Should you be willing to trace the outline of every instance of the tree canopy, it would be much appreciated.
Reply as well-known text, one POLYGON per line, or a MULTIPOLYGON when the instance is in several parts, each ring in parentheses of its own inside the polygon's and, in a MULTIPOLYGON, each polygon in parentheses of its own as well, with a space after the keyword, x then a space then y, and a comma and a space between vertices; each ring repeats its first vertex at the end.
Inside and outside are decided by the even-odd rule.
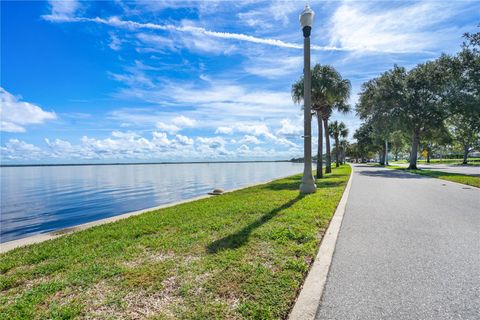
POLYGON ((379 76, 364 83, 362 87, 356 109, 357 114, 364 123, 355 135, 360 149, 382 151, 382 141, 395 141, 398 146, 399 139, 393 135, 407 135, 410 140, 410 147, 409 168, 416 169, 418 149, 420 142, 425 143, 429 155, 432 145, 449 143, 452 139, 463 148, 465 156, 478 144, 480 129, 480 35, 476 34, 465 34, 466 41, 458 54, 451 56, 443 54, 435 60, 419 64, 410 70, 397 65, 379 76))

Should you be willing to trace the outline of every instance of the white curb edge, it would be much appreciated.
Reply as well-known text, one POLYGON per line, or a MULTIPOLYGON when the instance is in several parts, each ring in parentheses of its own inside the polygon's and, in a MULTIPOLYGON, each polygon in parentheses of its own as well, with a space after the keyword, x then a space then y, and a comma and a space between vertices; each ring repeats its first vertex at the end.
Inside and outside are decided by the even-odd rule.
MULTIPOLYGON (((0 254, 10 251, 17 248, 42 242, 53 239, 79 231, 87 229, 92 227, 114 222, 144 213, 174 206, 207 198, 212 197, 212 195, 201 195, 196 197, 182 200, 136 211, 126 213, 82 224, 53 231, 47 233, 43 233, 15 240, 9 241, 4 243, 0 243, 0 254)), ((224 193, 228 193, 248 188, 265 184, 295 175, 296 174, 290 174, 265 181, 251 184, 225 191, 224 193)))
POLYGON ((306 320, 315 319, 318 308, 320 304, 334 252, 336 243, 342 222, 353 178, 353 167, 349 166, 352 168, 348 182, 341 199, 326 231, 321 242, 320 247, 312 266, 306 278, 302 288, 294 306, 289 316, 288 320, 306 320))

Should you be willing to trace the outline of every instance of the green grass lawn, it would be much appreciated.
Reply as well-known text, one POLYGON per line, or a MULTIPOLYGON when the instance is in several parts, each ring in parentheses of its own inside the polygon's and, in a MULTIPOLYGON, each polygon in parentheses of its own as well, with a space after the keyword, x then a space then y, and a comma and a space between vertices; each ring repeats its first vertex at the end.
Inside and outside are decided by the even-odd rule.
MULTIPOLYGON (((462 164, 463 160, 464 159, 431 159, 429 164, 462 164)), ((480 165, 480 158, 468 158, 468 164, 471 165, 480 165)), ((408 163, 408 160, 400 160, 396 161, 388 161, 393 164, 397 164, 408 163)), ((418 160, 417 163, 420 164, 427 164, 426 160, 418 160)))
POLYGON ((480 177, 455 173, 452 173, 435 170, 420 169, 416 170, 409 170, 405 167, 393 166, 387 166, 387 168, 393 169, 400 170, 426 176, 437 178, 450 181, 472 186, 480 188, 480 177))
POLYGON ((298 191, 301 175, 295 176, 221 195, 150 212, 113 223, 97 227, 24 248, 14 250, 0 256, 0 319, 56 319, 81 318, 114 319, 119 318, 184 319, 247 318, 264 319, 285 318, 292 307, 301 285, 315 256, 319 243, 340 199, 349 177, 350 166, 342 166, 317 182, 318 190, 314 195, 300 196, 298 191))

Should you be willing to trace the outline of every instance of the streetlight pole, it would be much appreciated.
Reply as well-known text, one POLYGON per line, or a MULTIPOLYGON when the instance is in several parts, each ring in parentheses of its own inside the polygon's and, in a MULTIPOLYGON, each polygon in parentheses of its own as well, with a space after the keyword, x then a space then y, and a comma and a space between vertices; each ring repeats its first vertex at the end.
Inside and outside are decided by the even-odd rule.
POLYGON ((313 22, 314 13, 307 4, 300 17, 300 21, 302 28, 304 39, 304 169, 302 181, 300 187, 300 193, 307 194, 316 192, 316 186, 312 171, 312 157, 311 134, 311 80, 310 57, 310 35, 313 22))

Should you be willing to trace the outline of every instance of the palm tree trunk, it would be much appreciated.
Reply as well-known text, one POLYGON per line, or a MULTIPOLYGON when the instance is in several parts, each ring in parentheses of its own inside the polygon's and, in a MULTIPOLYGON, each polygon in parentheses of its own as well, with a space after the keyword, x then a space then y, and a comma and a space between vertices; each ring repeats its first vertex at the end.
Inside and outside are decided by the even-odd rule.
POLYGON ((336 167, 339 167, 339 141, 338 137, 335 137, 335 149, 336 163, 336 167))
POLYGON ((328 123, 328 119, 323 119, 324 129, 325 134, 326 150, 326 168, 325 173, 331 173, 331 160, 330 143, 329 134, 328 123))
POLYGON ((385 165, 387 166, 389 165, 388 160, 388 140, 385 140, 385 165))
POLYGON ((317 160, 317 172, 316 177, 318 178, 322 178, 323 176, 323 134, 322 121, 321 117, 320 117, 317 112, 318 132, 318 139, 317 160))
POLYGON ((462 163, 464 164, 468 164, 468 155, 470 151, 470 148, 468 144, 464 146, 464 150, 463 161, 462 163))
POLYGON ((420 139, 419 133, 419 129, 414 129, 412 140, 412 145, 409 162, 409 165, 408 169, 417 170, 417 150, 419 142, 419 137, 420 139))

